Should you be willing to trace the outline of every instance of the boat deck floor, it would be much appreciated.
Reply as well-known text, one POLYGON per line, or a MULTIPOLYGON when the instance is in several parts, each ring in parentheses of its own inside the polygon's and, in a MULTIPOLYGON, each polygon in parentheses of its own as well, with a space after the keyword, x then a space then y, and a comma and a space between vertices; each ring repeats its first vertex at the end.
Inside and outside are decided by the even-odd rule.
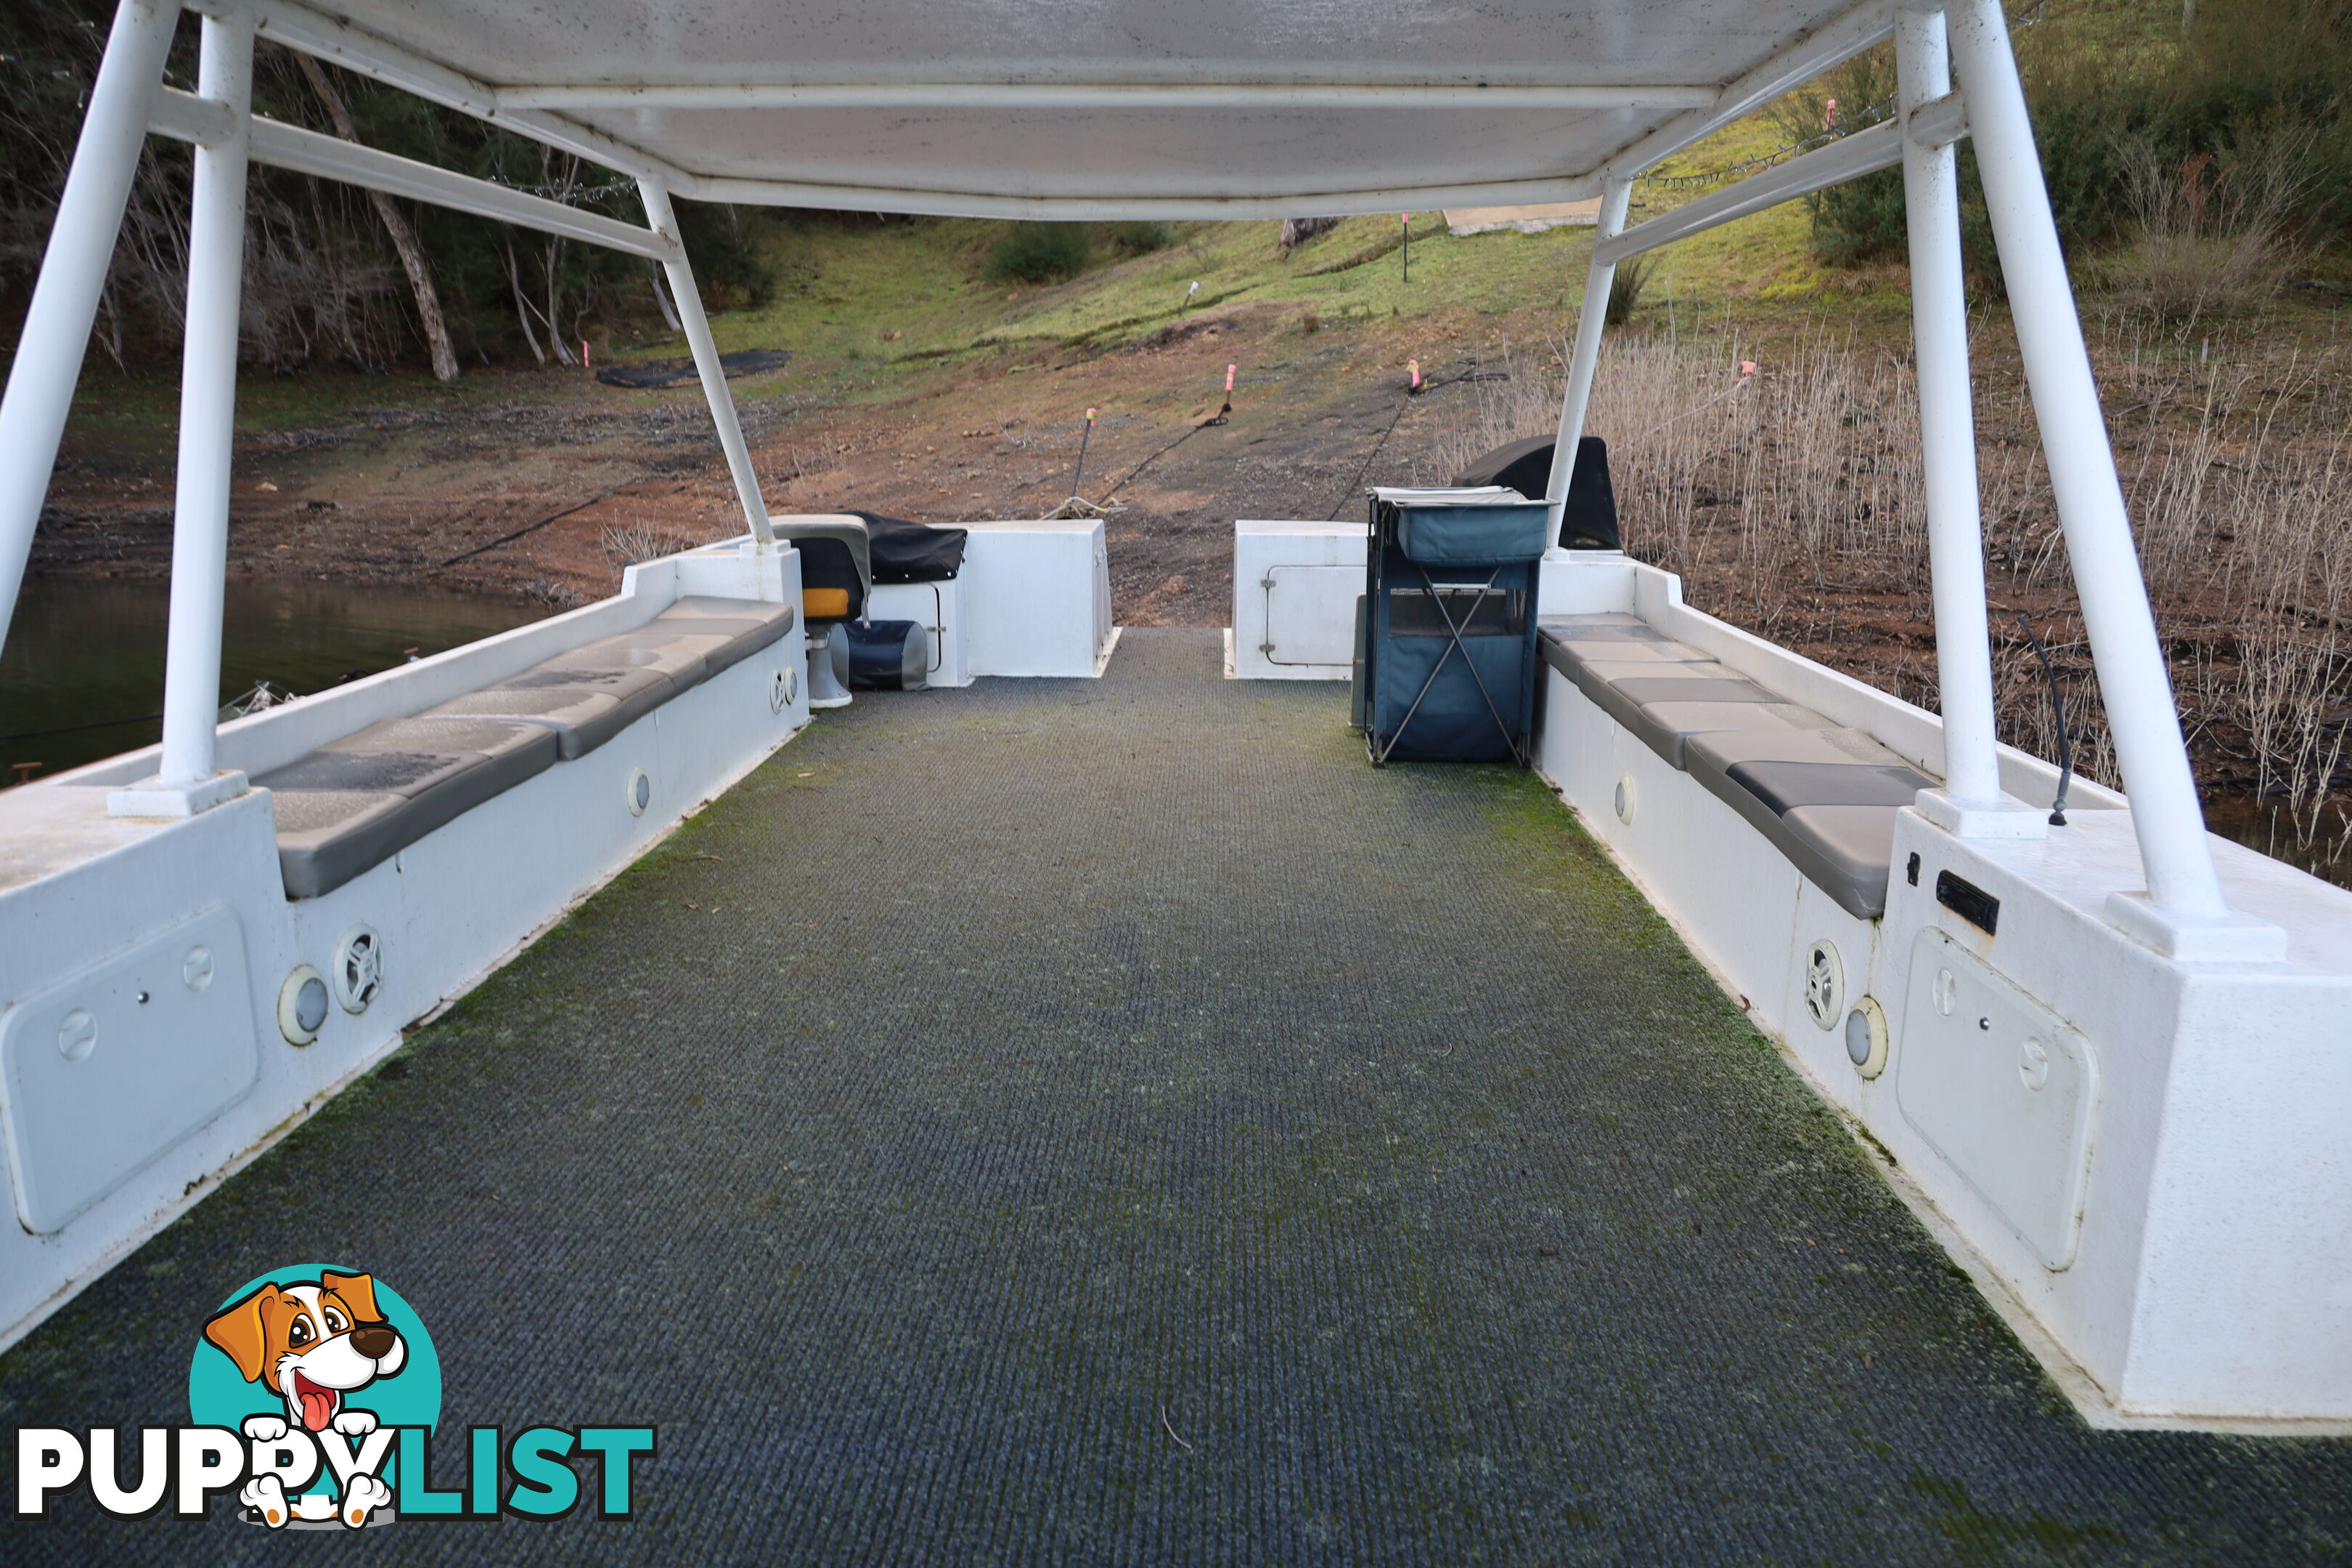
MULTIPOLYGON (((2352 1548, 2352 1444, 2088 1429, 1875 1173, 1859 1149, 1535 776, 1501 767, 1366 767, 1338 688, 1223 682, 1215 633, 1130 631, 1103 681, 987 681, 964 691, 867 698, 816 724, 352 1090, 0 1360, 0 1427, 177 1423, 197 1325, 242 1280, 300 1258, 341 1258, 393 1283, 425 1317, 443 1360, 445 1429, 655 1422, 635 1521, 393 1526, 355 1545, 415 1561, 1570 1563, 2341 1562, 2352 1548)), ((45 1526, 5 1525, 12 1563, 188 1559, 265 1560, 310 1548, 241 1524, 107 1523, 82 1493, 45 1526)))

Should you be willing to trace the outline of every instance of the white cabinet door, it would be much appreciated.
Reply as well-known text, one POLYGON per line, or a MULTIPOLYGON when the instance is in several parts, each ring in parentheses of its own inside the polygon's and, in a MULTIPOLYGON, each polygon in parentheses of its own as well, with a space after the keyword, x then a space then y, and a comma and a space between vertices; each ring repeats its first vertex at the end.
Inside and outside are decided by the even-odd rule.
POLYGON ((1364 588, 1365 572, 1360 566, 1278 565, 1268 568, 1265 580, 1266 635, 1261 650, 1270 664, 1347 668, 1353 664, 1355 600, 1364 588))

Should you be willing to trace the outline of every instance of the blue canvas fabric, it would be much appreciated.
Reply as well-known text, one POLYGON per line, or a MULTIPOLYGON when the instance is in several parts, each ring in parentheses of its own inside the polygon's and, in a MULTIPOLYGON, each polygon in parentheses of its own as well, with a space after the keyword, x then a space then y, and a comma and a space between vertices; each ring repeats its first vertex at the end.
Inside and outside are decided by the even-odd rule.
POLYGON ((1443 492, 1424 492, 1429 500, 1399 500, 1375 496, 1368 570, 1362 673, 1368 752, 1374 760, 1526 762, 1531 739, 1535 681, 1537 563, 1544 541, 1544 507, 1483 492, 1473 505, 1446 501, 1443 492))

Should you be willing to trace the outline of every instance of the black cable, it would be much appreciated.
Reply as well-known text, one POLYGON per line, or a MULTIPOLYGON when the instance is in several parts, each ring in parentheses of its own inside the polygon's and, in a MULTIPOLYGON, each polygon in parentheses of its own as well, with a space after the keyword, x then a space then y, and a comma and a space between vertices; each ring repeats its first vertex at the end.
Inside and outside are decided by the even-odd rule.
POLYGON ((615 494, 618 490, 608 490, 580 503, 540 519, 530 524, 454 556, 439 564, 445 569, 512 542, 552 522, 593 506, 615 494))
POLYGON ((1501 375, 1488 372, 1466 371, 1454 376, 1424 382, 1417 394, 1409 392, 1388 425, 1367 452, 1356 474, 1327 516, 1327 521, 1337 521, 1339 512, 1357 493, 1371 462, 1402 419, 1403 413, 1412 408, 1415 396, 1423 395, 1443 386, 1467 381, 1502 379, 1501 375))
POLYGON ((2063 694, 2053 661, 2024 615, 2015 616, 2044 668, 2049 688, 2061 761, 2061 776, 2048 821, 2053 826, 2066 826, 2065 808, 2073 771, 2070 742, 2066 725, 2063 694))
POLYGON ((1122 488, 1153 462, 1204 429, 1225 425, 1232 411, 1229 394, 1219 413, 1187 428, 1182 434, 1142 459, 1103 493, 1102 500, 1106 502, 1122 488))

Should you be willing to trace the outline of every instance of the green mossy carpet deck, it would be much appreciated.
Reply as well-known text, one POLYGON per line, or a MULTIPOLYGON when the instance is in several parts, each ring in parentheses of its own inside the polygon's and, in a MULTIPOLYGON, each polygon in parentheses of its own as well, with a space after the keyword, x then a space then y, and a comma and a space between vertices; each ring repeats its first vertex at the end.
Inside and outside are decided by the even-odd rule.
POLYGON ((236 1521, 108 1523, 78 1494, 46 1526, 0 1521, 10 1564, 214 1561, 785 1563, 2342 1563, 2352 1550, 2352 1444, 2087 1430, 1784 1063, 1534 775, 1501 767, 1367 766, 1339 687, 1223 682, 1215 633, 1130 631, 1101 682, 988 680, 962 692, 867 696, 821 721, 374 1073, 0 1359, 0 1426, 177 1424, 200 1321, 240 1281, 293 1260, 332 1257, 375 1272, 424 1314, 447 1380, 442 1426, 656 1423, 634 1522, 396 1524, 349 1542, 278 1538, 236 1521))

